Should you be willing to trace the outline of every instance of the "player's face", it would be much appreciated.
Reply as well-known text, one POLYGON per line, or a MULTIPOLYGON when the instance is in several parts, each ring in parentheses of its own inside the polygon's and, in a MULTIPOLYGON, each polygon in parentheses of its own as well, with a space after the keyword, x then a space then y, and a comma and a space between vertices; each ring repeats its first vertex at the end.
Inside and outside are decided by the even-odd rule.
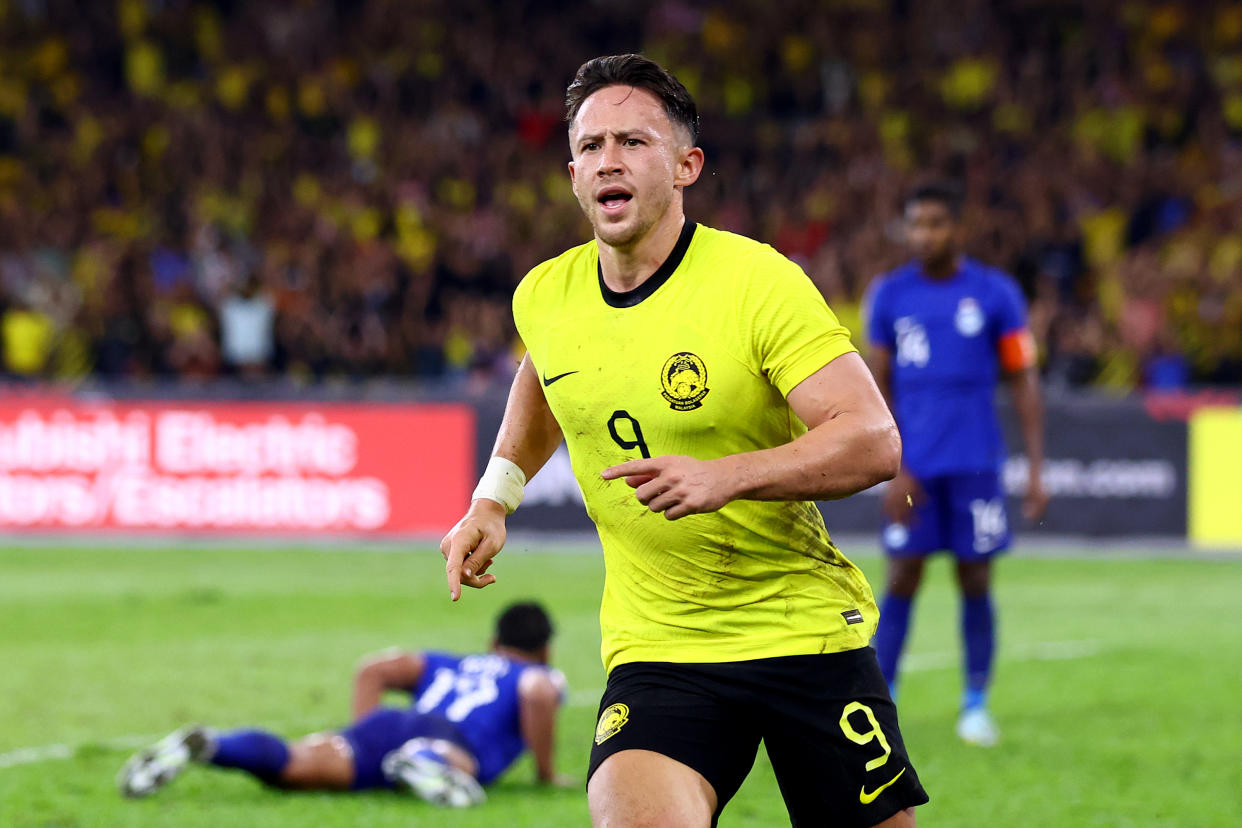
POLYGON ((648 91, 627 86, 609 86, 594 93, 583 102, 569 131, 573 160, 569 165, 573 190, 598 239, 611 246, 625 248, 637 243, 676 206, 680 209, 680 189, 696 180, 704 158, 700 149, 690 147, 686 131, 672 123, 658 98, 648 91))
POLYGON ((907 239, 916 256, 925 263, 940 263, 954 255, 957 224, 949 208, 944 204, 937 201, 927 200, 911 202, 906 209, 907 239))

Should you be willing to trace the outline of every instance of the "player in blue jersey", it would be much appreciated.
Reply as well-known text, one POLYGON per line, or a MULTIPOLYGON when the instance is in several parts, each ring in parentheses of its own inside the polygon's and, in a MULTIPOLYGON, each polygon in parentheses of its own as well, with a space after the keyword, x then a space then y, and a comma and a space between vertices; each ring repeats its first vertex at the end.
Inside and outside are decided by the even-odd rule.
POLYGON ((389 651, 368 659, 356 675, 353 700, 354 724, 339 731, 318 733, 290 742, 263 730, 216 731, 200 726, 184 727, 128 760, 117 779, 123 795, 147 796, 172 781, 190 762, 245 771, 267 784, 284 789, 321 790, 353 790, 388 788, 409 791, 436 804, 460 807, 484 801, 483 786, 493 781, 527 748, 532 752, 539 782, 559 782, 554 770, 554 734, 556 713, 564 693, 564 676, 547 665, 551 622, 539 604, 521 603, 511 606, 500 615, 490 653, 461 656, 437 652, 389 651), (388 690, 407 691, 415 700, 409 708, 379 707, 381 697, 388 690))
POLYGON ((991 598, 992 558, 1011 544, 1000 473, 1005 449, 994 403, 996 387, 1003 378, 1013 394, 1029 462, 1029 482, 1022 511, 1030 521, 1040 518, 1048 501, 1040 482, 1043 457, 1043 418, 1034 348, 1021 291, 1009 276, 960 254, 960 202, 952 186, 937 184, 915 190, 905 205, 908 240, 918 258, 877 280, 867 300, 872 370, 896 417, 903 442, 902 470, 888 485, 883 498, 887 524, 881 538, 889 560, 887 586, 874 643, 883 673, 895 695, 899 660, 927 555, 944 549, 954 553, 961 596, 961 626, 964 643, 965 690, 957 731, 963 741, 986 746, 995 744, 1000 734, 986 704, 995 647, 995 612, 991 598))

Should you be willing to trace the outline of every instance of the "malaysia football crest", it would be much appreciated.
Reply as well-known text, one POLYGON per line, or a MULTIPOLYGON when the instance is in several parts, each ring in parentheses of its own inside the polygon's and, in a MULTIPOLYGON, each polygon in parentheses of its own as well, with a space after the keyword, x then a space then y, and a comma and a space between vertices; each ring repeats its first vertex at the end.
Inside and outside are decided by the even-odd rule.
POLYGON ((661 374, 662 395, 674 410, 687 411, 701 407, 703 398, 709 393, 705 363, 695 354, 688 352, 679 352, 670 357, 664 365, 661 374))
POLYGON ((595 742, 598 746, 617 733, 629 720, 629 709, 626 704, 618 703, 610 706, 604 710, 598 721, 595 736, 595 742))
POLYGON ((958 332, 963 336, 972 337, 976 335, 983 329, 984 323, 983 313, 977 301, 970 297, 965 297, 959 302, 955 316, 955 325, 958 332))

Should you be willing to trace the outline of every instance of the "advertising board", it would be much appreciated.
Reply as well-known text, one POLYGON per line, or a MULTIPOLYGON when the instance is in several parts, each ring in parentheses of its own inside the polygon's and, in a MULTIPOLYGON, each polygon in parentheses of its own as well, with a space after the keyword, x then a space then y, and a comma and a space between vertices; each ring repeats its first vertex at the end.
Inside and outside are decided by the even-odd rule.
POLYGON ((0 529, 100 530, 270 533, 433 533, 443 531, 459 517, 475 479, 473 410, 465 404, 373 404, 94 402, 68 398, 17 398, 0 401, 0 529))

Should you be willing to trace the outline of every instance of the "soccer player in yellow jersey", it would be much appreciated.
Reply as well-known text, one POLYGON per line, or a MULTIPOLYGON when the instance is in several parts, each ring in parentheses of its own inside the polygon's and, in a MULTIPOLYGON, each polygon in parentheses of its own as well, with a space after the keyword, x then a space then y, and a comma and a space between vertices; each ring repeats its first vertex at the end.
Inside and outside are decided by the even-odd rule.
POLYGON ((682 193, 703 170, 695 103, 677 79, 641 55, 600 57, 581 66, 567 93, 572 188, 595 231, 593 240, 535 268, 524 278, 513 299, 515 321, 528 350, 515 379, 491 461, 466 514, 442 542, 451 597, 496 581, 488 569, 505 540, 505 518, 519 503, 523 487, 564 439, 590 516, 598 526, 607 570, 601 614, 604 662, 608 673, 589 770, 588 797, 595 826, 711 826, 752 767, 760 740, 765 743, 794 826, 911 826, 914 806, 928 801, 904 749, 893 704, 869 645, 879 613, 861 572, 833 545, 813 500, 845 497, 895 475, 901 445, 889 410, 844 330, 802 270, 768 246, 685 220, 682 193))

